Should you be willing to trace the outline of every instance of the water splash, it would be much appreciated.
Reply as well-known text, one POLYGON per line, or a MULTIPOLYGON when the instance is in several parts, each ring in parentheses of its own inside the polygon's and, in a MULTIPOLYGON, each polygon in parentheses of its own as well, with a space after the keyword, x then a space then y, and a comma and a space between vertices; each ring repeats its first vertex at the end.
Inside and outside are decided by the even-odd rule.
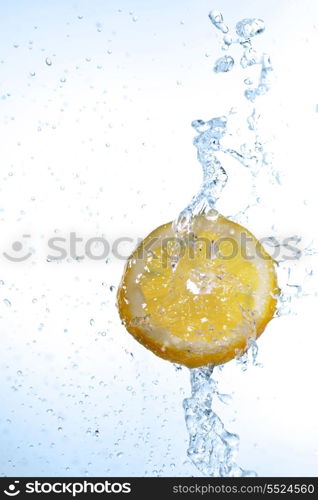
POLYGON ((245 90, 245 97, 253 103, 257 97, 263 95, 269 91, 270 85, 270 80, 271 74, 273 70, 271 63, 270 58, 267 54, 263 54, 261 60, 261 70, 257 87, 253 89, 249 89, 245 90))
POLYGON ((236 31, 237 35, 245 39, 251 38, 264 32, 265 28, 265 24, 264 23, 261 19, 252 18, 248 18, 242 20, 236 24, 236 31))
MULTIPOLYGON (((236 34, 240 38, 234 39, 230 36, 228 27, 224 22, 223 15, 218 11, 213 11, 208 15, 212 23, 223 35, 223 49, 229 49, 233 43, 238 43, 243 51, 239 64, 243 70, 255 65, 260 65, 260 74, 256 88, 247 88, 243 94, 252 107, 246 119, 247 130, 252 134, 251 144, 242 144, 238 150, 222 143, 228 134, 228 123, 233 111, 226 116, 215 117, 207 121, 200 119, 192 122, 192 126, 198 134, 192 142, 197 149, 197 157, 203 169, 203 182, 198 193, 180 214, 174 224, 174 230, 182 236, 192 231, 192 218, 200 212, 213 219, 218 218, 218 212, 215 207, 228 180, 227 173, 220 160, 220 153, 230 156, 250 171, 253 178, 253 202, 257 203, 255 180, 260 168, 265 162, 265 152, 257 132, 259 114, 252 104, 260 96, 265 94, 270 87, 269 76, 272 70, 269 56, 265 54, 258 54, 252 46, 251 39, 265 30, 264 22, 259 19, 244 19, 236 24, 236 34)), ((186 423, 189 434, 188 456, 202 474, 210 476, 256 476, 255 472, 243 470, 237 463, 239 444, 239 436, 226 430, 222 421, 213 409, 213 400, 219 396, 216 382, 213 378, 213 367, 209 366, 190 370, 191 388, 191 397, 185 399, 183 403, 186 423)), ((236 361, 244 372, 250 364, 260 366, 257 362, 258 347, 255 339, 250 339, 248 350, 236 361)), ((215 73, 227 73, 234 67, 234 58, 227 54, 216 61, 214 67, 215 73)), ((252 85, 251 81, 245 78, 244 85, 252 85)), ((239 214, 251 207, 250 202, 239 214)), ((222 394, 220 400, 225 400, 229 397, 222 394)))
POLYGON ((206 213, 210 208, 213 216, 215 205, 227 181, 227 175, 221 163, 217 157, 216 152, 222 150, 220 140, 226 134, 227 126, 227 117, 221 116, 210 120, 206 122, 202 120, 196 120, 192 122, 192 126, 199 134, 194 138, 193 143, 197 149, 197 157, 203 169, 203 182, 199 193, 193 198, 188 206, 180 213, 178 219, 175 221, 174 230, 181 234, 191 232, 191 223, 193 216, 199 213, 206 213))
POLYGON ((213 367, 202 367, 191 370, 191 397, 185 399, 183 403, 185 414, 186 425, 189 433, 189 441, 188 456, 201 473, 208 476, 217 477, 238 477, 255 476, 256 472, 244 470, 237 465, 237 459, 239 448, 239 436, 226 430, 222 421, 213 409, 213 400, 218 397, 224 402, 224 395, 219 394, 216 381, 212 378, 213 372, 213 367))
MULTIPOLYGON (((249 144, 245 143, 241 145, 239 149, 222 145, 222 140, 227 134, 228 123, 232 114, 231 110, 228 116, 215 117, 206 121, 199 119, 192 122, 192 126, 198 133, 193 142, 197 149, 197 157, 202 167, 203 173, 203 181, 199 192, 179 215, 174 224, 175 231, 180 235, 191 232, 192 227, 191 222, 194 215, 211 211, 213 217, 217 213, 215 207, 227 182, 227 173, 219 158, 219 153, 223 153, 233 158, 250 171, 252 179, 252 187, 251 198, 246 206, 236 214, 233 214, 232 219, 240 217, 250 208, 259 202, 256 192, 256 178, 262 165, 269 164, 270 155, 264 148, 258 134, 258 126, 259 114, 254 106, 254 101, 259 97, 267 93, 270 87, 270 75, 273 69, 268 54, 258 54, 252 45, 251 38, 261 34, 266 29, 263 21, 259 19, 244 19, 236 24, 236 34, 240 37, 234 40, 229 34, 229 28, 224 22, 222 13, 218 11, 213 11, 208 14, 213 26, 225 34, 222 41, 228 49, 235 42, 244 50, 240 60, 240 66, 245 69, 255 65, 260 65, 260 72, 257 87, 244 90, 244 96, 251 105, 246 121, 248 130, 253 133, 249 144)), ((235 62, 233 56, 227 55, 216 60, 213 70, 217 73, 228 73, 233 67, 235 62)), ((245 77, 244 82, 252 83, 245 77)))
POLYGON ((223 16, 221 12, 216 10, 209 12, 209 17, 211 21, 214 26, 225 34, 228 33, 229 29, 227 25, 225 24, 223 20, 223 16))
MULTIPOLYGON (((250 171, 252 179, 252 187, 251 198, 242 210, 229 218, 241 221, 250 208, 259 203, 256 186, 256 180, 262 167, 266 167, 273 183, 281 184, 279 173, 274 170, 271 163, 271 153, 266 151, 258 132, 260 115, 254 103, 269 91, 273 70, 269 54, 256 52, 251 40, 265 31, 265 25, 262 20, 253 18, 240 20, 236 25, 233 37, 219 10, 208 14, 213 26, 223 33, 223 43, 222 50, 230 50, 233 44, 238 44, 242 51, 237 67, 244 72, 250 69, 259 67, 259 73, 254 82, 244 76, 244 94, 248 108, 248 113, 245 117, 246 129, 250 135, 250 141, 234 147, 229 143, 234 136, 229 133, 230 123, 235 110, 230 110, 229 115, 212 118, 206 121, 200 119, 192 122, 192 126, 197 133, 193 141, 197 151, 197 157, 203 169, 203 182, 198 193, 181 213, 174 224, 174 230, 182 236, 192 231, 192 217, 202 213, 214 220, 218 217, 217 204, 229 178, 221 161, 223 155, 230 156, 250 171)), ((191 396, 183 401, 186 424, 189 434, 188 456, 202 474, 210 476, 255 476, 256 472, 243 470, 237 463, 239 444, 239 436, 226 430, 224 424, 213 408, 213 402, 218 398, 227 403, 229 396, 219 394, 216 381, 213 377, 213 366, 193 369, 190 372, 191 386, 191 396)), ((304 287, 300 286, 294 278, 292 266, 286 264, 285 259, 277 261, 280 281, 285 283, 284 289, 275 298, 279 300, 276 316, 291 314, 294 299, 306 296, 304 291, 306 280, 312 279, 313 271, 310 267, 303 279, 304 287)), ((257 360, 258 350, 256 339, 250 338, 249 349, 235 360, 241 370, 245 371, 251 366, 262 366, 257 360)), ((216 60, 213 68, 215 73, 225 74, 232 70, 235 63, 234 57, 227 55, 216 60)), ((307 256, 316 255, 318 251, 309 247, 302 252, 307 256)), ((308 295, 318 295, 317 291, 308 295)))
POLYGON ((232 69, 234 65, 234 61, 233 57, 229 56, 226 55, 218 59, 215 63, 214 68, 214 72, 218 73, 222 73, 228 72, 232 69))

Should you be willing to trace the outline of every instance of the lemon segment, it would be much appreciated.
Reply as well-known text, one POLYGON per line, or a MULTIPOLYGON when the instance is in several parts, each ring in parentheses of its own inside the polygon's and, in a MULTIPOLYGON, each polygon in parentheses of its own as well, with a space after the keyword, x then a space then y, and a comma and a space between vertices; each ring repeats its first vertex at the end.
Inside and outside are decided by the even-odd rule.
POLYGON ((219 215, 214 221, 203 215, 193 218, 191 235, 182 239, 175 234, 172 222, 161 226, 144 239, 128 260, 118 292, 118 308, 122 321, 126 328, 139 342, 162 358, 191 367, 223 363, 243 353, 248 346, 250 339, 256 339, 262 332, 275 313, 278 290, 274 262, 254 236, 245 228, 219 215))

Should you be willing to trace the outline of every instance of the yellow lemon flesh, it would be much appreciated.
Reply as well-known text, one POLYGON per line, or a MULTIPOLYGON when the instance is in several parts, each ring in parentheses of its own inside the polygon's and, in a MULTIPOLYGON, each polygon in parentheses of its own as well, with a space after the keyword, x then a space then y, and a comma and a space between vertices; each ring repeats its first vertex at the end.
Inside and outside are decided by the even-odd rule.
POLYGON ((122 321, 126 328, 139 342, 162 358, 191 367, 224 363, 241 354, 246 350, 251 339, 257 338, 275 313, 278 290, 274 262, 254 236, 245 228, 219 215, 211 218, 205 215, 200 215, 193 218, 191 235, 181 238, 176 235, 171 222, 161 226, 147 236, 129 258, 118 292, 118 308, 122 321))

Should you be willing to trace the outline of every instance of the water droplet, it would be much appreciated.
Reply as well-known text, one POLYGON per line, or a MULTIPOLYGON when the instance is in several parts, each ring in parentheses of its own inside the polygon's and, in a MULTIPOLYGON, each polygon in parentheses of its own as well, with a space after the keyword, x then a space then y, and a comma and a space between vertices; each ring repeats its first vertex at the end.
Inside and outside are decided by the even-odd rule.
POLYGON ((220 30, 224 33, 227 33, 229 30, 227 26, 225 24, 223 20, 223 16, 221 12, 217 10, 214 10, 209 13, 209 17, 212 23, 216 28, 220 30))
POLYGON ((231 36, 227 35, 226 34, 223 38, 223 42, 225 47, 227 48, 232 44, 233 40, 231 36))
POLYGON ((257 52, 253 49, 251 47, 247 47, 249 48, 246 48, 242 57, 241 56, 240 64, 242 68, 246 68, 253 65, 262 63, 261 62, 261 58, 257 52))
POLYGON ((92 317, 90 320, 90 324, 92 327, 95 323, 95 321, 92 317))
POLYGON ((51 66, 52 64, 52 63, 51 59, 47 57, 45 60, 45 62, 47 66, 51 66))
POLYGON ((255 88, 245 90, 244 95, 249 101, 254 102, 256 98, 263 95, 267 93, 270 87, 270 80, 271 74, 273 70, 271 63, 270 58, 267 54, 263 54, 260 61, 261 65, 261 70, 259 79, 258 84, 255 88))
POLYGON ((111 292, 114 292, 116 289, 117 288, 113 285, 111 285, 109 289, 110 289, 111 292))
POLYGON ((220 58, 216 61, 213 70, 214 68, 214 72, 219 73, 223 72, 228 72, 233 68, 234 64, 234 59, 230 56, 227 55, 220 58))
POLYGON ((247 18, 242 20, 236 24, 236 33, 241 37, 247 39, 263 33, 265 29, 265 26, 264 21, 260 20, 262 19, 251 18, 247 18))
POLYGON ((33 77, 37 74, 36 73, 32 71, 32 72, 29 73, 30 76, 33 77))
POLYGON ((3 301, 4 303, 7 307, 11 307, 12 304, 11 303, 8 299, 4 299, 3 301))

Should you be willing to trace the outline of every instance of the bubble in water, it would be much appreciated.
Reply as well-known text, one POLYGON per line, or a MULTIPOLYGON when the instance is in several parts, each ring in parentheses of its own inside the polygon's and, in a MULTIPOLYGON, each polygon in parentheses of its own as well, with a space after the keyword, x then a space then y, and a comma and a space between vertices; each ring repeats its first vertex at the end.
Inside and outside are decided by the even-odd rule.
POLYGON ((209 17, 212 23, 216 28, 220 30, 224 33, 228 33, 229 30, 227 26, 224 22, 223 20, 223 16, 221 12, 216 10, 214 10, 209 13, 209 17))
POLYGON ((246 68, 250 66, 252 66, 256 64, 260 64, 262 61, 261 57, 260 57, 254 49, 250 47, 249 47, 244 50, 243 56, 241 57, 240 64, 242 68, 246 68))
POLYGON ((265 28, 265 24, 264 23, 261 19, 251 18, 247 18, 242 20, 236 24, 236 33, 241 37, 246 39, 251 38, 264 32, 265 28))
POLYGON ((270 58, 268 54, 263 54, 261 60, 261 70, 259 79, 257 87, 250 89, 245 90, 244 96, 250 101, 254 102, 256 98, 267 93, 270 87, 270 77, 273 69, 270 58))
POLYGON ((234 61, 233 57, 227 55, 218 59, 215 63, 214 68, 214 72, 219 73, 223 72, 228 72, 232 69, 234 65, 234 61))

